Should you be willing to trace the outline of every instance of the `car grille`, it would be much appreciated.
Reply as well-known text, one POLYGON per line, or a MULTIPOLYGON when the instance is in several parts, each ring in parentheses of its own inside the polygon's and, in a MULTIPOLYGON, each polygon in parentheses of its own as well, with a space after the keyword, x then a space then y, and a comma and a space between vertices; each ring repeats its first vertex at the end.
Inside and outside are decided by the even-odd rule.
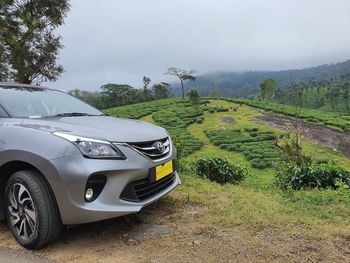
POLYGON ((152 182, 151 182, 147 179, 143 179, 134 181, 128 184, 124 189, 120 196, 121 199, 127 201, 134 202, 138 202, 146 200, 159 193, 165 189, 172 185, 175 180, 176 176, 174 172, 158 181, 152 182))
POLYGON ((146 142, 136 143, 129 143, 130 147, 131 146, 138 151, 145 155, 151 159, 156 161, 167 157, 171 152, 171 145, 170 140, 169 138, 165 138, 159 140, 146 142), (162 152, 156 146, 157 142, 158 144, 159 142, 163 144, 164 147, 162 152))

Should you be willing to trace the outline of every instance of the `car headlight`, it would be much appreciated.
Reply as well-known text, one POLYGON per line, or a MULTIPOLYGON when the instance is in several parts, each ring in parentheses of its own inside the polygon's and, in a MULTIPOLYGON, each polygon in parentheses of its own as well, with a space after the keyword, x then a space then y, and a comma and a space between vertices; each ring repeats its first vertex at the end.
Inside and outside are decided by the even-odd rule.
POLYGON ((124 160, 126 159, 125 155, 114 145, 107 141, 99 140, 77 136, 65 133, 59 132, 53 132, 53 135, 63 138, 71 142, 77 146, 85 157, 98 159, 103 158, 121 159, 124 160))

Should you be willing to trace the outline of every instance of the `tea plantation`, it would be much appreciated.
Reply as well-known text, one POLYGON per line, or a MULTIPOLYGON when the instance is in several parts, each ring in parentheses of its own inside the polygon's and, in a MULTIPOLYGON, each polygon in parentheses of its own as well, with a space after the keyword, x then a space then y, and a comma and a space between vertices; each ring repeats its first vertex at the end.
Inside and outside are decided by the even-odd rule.
MULTIPOLYGON (((277 232, 295 237, 307 237, 308 242, 318 240, 332 240, 336 237, 349 237, 350 229, 350 195, 346 184, 337 181, 342 175, 349 173, 324 165, 318 169, 310 168, 307 173, 310 178, 305 178, 296 170, 289 170, 297 174, 291 177, 277 172, 281 164, 281 152, 275 145, 276 138, 280 138, 285 132, 278 129, 254 122, 254 118, 263 114, 262 109, 289 115, 293 115, 290 106, 231 99, 212 99, 202 99, 199 105, 192 106, 188 100, 176 99, 168 99, 120 107, 106 110, 108 114, 119 117, 140 119, 154 123, 167 129, 178 150, 179 173, 183 183, 164 200, 166 207, 173 206, 175 210, 201 208, 197 220, 203 225, 222 226, 225 230, 236 226, 252 231, 247 234, 255 237, 255 231, 267 229, 273 233, 277 232), (309 181, 309 185, 315 185, 326 171, 334 184, 333 188, 311 189, 307 187, 289 187, 288 183, 291 178, 299 182, 309 181), (284 190, 276 182, 283 184, 284 190)), ((350 167, 350 160, 339 152, 310 142, 302 138, 304 153, 317 160, 331 160, 337 165, 348 171, 350 167)), ((338 129, 347 130, 350 126, 350 121, 343 116, 337 114, 304 109, 302 111, 304 120, 326 124, 338 129)), ((180 218, 186 223, 187 218, 180 218)))
POLYGON ((198 150, 202 147, 203 143, 192 135, 186 130, 186 127, 194 123, 199 123, 203 121, 203 111, 202 107, 192 107, 185 105, 180 106, 180 104, 176 103, 161 109, 153 114, 152 116, 155 122, 166 128, 171 135, 180 156, 186 156, 194 151, 198 150))
POLYGON ((219 147, 224 150, 231 151, 241 152, 250 163, 252 167, 259 169, 267 168, 273 166, 274 162, 279 161, 281 154, 278 150, 276 146, 274 146, 274 141, 276 137, 273 132, 269 131, 259 131, 258 128, 247 128, 242 131, 234 129, 228 130, 222 130, 204 131, 214 145, 219 147))
MULTIPOLYGON (((327 112, 315 109, 301 108, 300 114, 300 118, 304 119, 305 121, 313 123, 321 124, 340 129, 340 130, 350 132, 350 116, 348 116, 343 113, 339 113, 327 112)), ((295 110, 293 106, 269 102, 248 100, 242 99, 224 99, 230 102, 233 102, 243 104, 257 108, 289 116, 294 116, 295 110)))
POLYGON ((130 105, 113 108, 105 110, 104 111, 106 114, 117 117, 124 118, 139 119, 150 114, 159 110, 163 107, 172 105, 177 103, 182 104, 180 101, 172 99, 164 99, 166 100, 161 100, 149 102, 141 103, 130 105))
POLYGON ((162 100, 119 107, 106 110, 105 113, 117 117, 137 119, 141 118, 147 115, 151 114, 154 121, 161 126, 167 129, 171 136, 173 141, 177 148, 179 156, 186 156, 202 147, 203 143, 190 134, 186 129, 187 126, 194 123, 199 123, 203 121, 203 112, 205 108, 205 104, 209 101, 202 100, 199 106, 194 107, 186 100, 167 99, 162 100))

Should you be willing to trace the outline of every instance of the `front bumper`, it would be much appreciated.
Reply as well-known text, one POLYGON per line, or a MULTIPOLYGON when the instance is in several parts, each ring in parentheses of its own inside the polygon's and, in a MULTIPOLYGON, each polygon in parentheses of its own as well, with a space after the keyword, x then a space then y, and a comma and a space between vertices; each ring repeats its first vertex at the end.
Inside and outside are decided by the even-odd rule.
POLYGON ((133 202, 124 200, 120 197, 126 186, 135 181, 148 178, 151 169, 160 164, 175 159, 175 152, 171 153, 166 159, 159 162, 155 162, 145 157, 128 147, 124 146, 118 146, 123 153, 127 156, 127 160, 101 160, 87 159, 79 154, 68 156, 50 161, 53 168, 51 173, 57 173, 56 176, 50 176, 48 179, 56 198, 60 212, 63 224, 68 225, 85 223, 97 221, 120 216, 140 211, 144 207, 157 200, 172 190, 180 183, 180 179, 176 171, 174 173, 174 180, 163 189, 152 195, 143 201, 133 202), (84 197, 86 185, 89 175, 102 174, 106 176, 107 181, 101 193, 96 200, 90 203, 86 202, 84 197))

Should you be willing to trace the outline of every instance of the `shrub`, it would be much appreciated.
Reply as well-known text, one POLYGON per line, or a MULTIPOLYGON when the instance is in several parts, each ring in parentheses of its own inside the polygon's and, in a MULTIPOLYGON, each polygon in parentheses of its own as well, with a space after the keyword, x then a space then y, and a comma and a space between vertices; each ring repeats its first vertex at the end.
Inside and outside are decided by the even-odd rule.
POLYGON ((189 96, 189 99, 192 105, 196 105, 198 104, 200 99, 200 94, 199 96, 198 90, 195 89, 191 89, 188 93, 187 95, 189 96))
POLYGON ((328 188, 337 189, 340 182, 349 186, 350 186, 350 172, 345 170, 330 163, 322 164, 312 163, 311 165, 299 166, 287 165, 277 172, 277 175, 275 179, 275 183, 279 188, 283 189, 287 189, 289 188, 298 190, 303 189, 319 188, 320 189, 328 188))
POLYGON ((281 154, 277 152, 273 152, 267 151, 265 152, 262 153, 262 154, 264 158, 273 158, 280 157, 281 154))
POLYGON ((233 184, 237 184, 245 178, 246 174, 246 170, 238 166, 230 164, 227 160, 219 158, 203 158, 194 162, 193 166, 194 170, 198 175, 211 181, 218 182, 216 183, 222 184, 229 183, 233 184))
POLYGON ((258 128, 245 128, 244 130, 247 132, 258 132, 258 128))
POLYGON ((228 144, 221 144, 219 147, 222 149, 228 149, 226 148, 230 145, 228 144))
POLYGON ((217 112, 228 112, 229 109, 224 107, 218 107, 216 108, 217 112))
POLYGON ((199 118, 195 121, 199 124, 203 123, 203 118, 199 118))
POLYGON ((257 128, 247 128, 243 131, 247 132, 247 134, 242 132, 241 130, 233 129, 226 129, 214 130, 205 132, 207 136, 210 140, 212 144, 228 151, 237 152, 241 152, 245 157, 248 161, 253 162, 253 159, 259 159, 259 162, 254 161, 254 163, 259 163, 251 166, 259 169, 263 169, 272 166, 276 158, 280 157, 281 153, 273 143, 272 138, 276 138, 272 131, 261 131, 259 132, 257 128), (273 161, 266 159, 274 159, 273 161))
POLYGON ((260 141, 274 140, 276 139, 276 135, 272 134, 262 134, 264 135, 260 135, 256 138, 260 141))
POLYGON ((258 162, 252 162, 251 164, 253 168, 259 169, 263 169, 267 167, 265 163, 266 162, 260 161, 256 161, 258 162))
POLYGON ((259 134, 275 134, 271 131, 260 131, 259 134))
POLYGON ((251 153, 246 156, 247 160, 251 160, 257 158, 261 158, 262 156, 262 154, 251 153))
POLYGON ((250 135, 252 137, 257 137, 258 136, 258 132, 251 132, 250 135))

